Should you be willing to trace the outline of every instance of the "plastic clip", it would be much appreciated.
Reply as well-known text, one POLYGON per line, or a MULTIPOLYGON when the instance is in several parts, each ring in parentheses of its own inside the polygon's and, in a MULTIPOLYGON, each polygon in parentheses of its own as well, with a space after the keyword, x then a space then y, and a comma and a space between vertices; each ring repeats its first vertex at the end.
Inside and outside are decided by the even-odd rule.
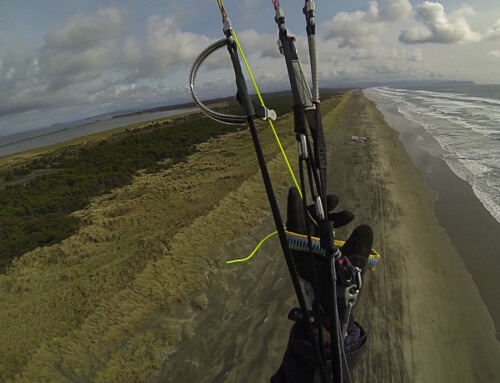
POLYGON ((304 134, 300 134, 299 149, 299 155, 300 155, 304 158, 302 159, 307 159, 308 157, 308 153, 306 137, 304 134))
POLYGON ((315 4, 313 0, 308 0, 305 7, 307 12, 312 12, 310 11, 314 12, 315 10, 315 4))
POLYGON ((228 37, 232 36, 232 32, 231 34, 232 28, 231 21, 227 17, 223 22, 223 31, 226 37, 228 37))
POLYGON ((278 24, 279 25, 284 24, 285 20, 285 15, 283 9, 280 7, 276 8, 275 19, 278 24))
POLYGON ((308 33, 314 33, 315 27, 315 4, 313 0, 308 0, 305 5, 303 9, 304 14, 306 15, 306 19, 308 27, 308 33))
POLYGON ((276 121, 277 115, 275 111, 264 106, 257 106, 255 107, 256 113, 256 117, 261 118, 261 119, 266 121, 270 118, 272 121, 276 121))

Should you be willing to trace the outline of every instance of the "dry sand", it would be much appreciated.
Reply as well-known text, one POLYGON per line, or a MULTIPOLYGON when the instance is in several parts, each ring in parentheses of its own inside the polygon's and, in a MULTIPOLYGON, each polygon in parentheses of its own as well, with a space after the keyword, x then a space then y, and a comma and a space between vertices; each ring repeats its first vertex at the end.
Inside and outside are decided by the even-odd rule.
MULTIPOLYGON (((339 230, 338 237, 346 237, 355 224, 370 223, 375 231, 375 248, 384 255, 376 272, 367 274, 365 290, 356 316, 369 333, 369 342, 360 364, 352 373, 353 382, 500 382, 500 348, 495 339, 492 322, 469 275, 445 233, 433 217, 432 206, 436 195, 424 185, 423 179, 409 159, 395 131, 389 128, 373 103, 356 91, 339 117, 326 116, 324 122, 329 129, 330 166, 329 189, 341 197, 342 208, 348 208, 356 212, 356 221, 349 229, 339 230), (369 136, 370 140, 364 143, 350 141, 352 135, 369 136)), ((228 266, 221 270, 208 293, 208 311, 196 317, 196 325, 191 335, 168 360, 155 382, 221 382, 266 381, 279 365, 291 323, 284 320, 289 308, 296 303, 278 245, 276 241, 264 248, 248 265, 228 266)), ((248 238, 253 238, 255 242, 273 227, 269 217, 263 224, 250 230, 245 239, 238 239, 223 249, 228 258, 249 246, 248 238)))
MULTIPOLYGON (((205 144, 189 161, 161 174, 138 176, 134 184, 94 200, 87 210, 78 213, 88 223, 78 234, 58 245, 35 251, 21 258, 7 274, 0 277, 0 319, 4 327, 0 340, 0 380, 18 382, 143 382, 266 382, 280 364, 291 324, 285 317, 295 302, 290 281, 276 238, 268 242, 249 263, 226 266, 224 260, 245 257, 265 234, 274 230, 248 132, 240 132, 205 144)), ((324 121, 330 152, 330 191, 340 195, 342 207, 352 210, 358 217, 348 230, 337 232, 341 239, 358 223, 369 223, 375 228, 375 247, 384 256, 376 272, 368 274, 357 317, 369 334, 369 341, 361 363, 353 373, 354 382, 500 382, 500 348, 495 339, 492 322, 467 271, 433 216, 432 203, 435 197, 409 159, 394 130, 390 129, 372 103, 357 92, 345 97, 337 109, 338 99, 324 102, 324 121), (368 143, 350 141, 352 135, 370 136, 368 143)), ((260 127, 267 159, 283 205, 289 180, 268 128, 260 127)), ((296 149, 291 132, 292 122, 289 115, 276 125, 294 164, 296 149)))

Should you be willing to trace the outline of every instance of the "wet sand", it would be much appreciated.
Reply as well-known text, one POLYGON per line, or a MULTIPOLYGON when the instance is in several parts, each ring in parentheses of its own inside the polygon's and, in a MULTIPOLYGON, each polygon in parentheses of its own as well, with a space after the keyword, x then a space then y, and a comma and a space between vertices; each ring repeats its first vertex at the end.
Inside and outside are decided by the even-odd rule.
MULTIPOLYGON (((333 127, 327 134, 330 166, 329 189, 340 196, 342 208, 348 208, 356 214, 355 222, 336 234, 342 239, 359 223, 370 223, 375 231, 375 248, 382 253, 382 261, 375 272, 367 274, 365 289, 356 313, 357 319, 368 331, 369 340, 361 361, 352 373, 353 382, 491 382, 500 380, 500 348, 495 339, 493 323, 468 272, 446 234, 433 216, 432 204, 437 196, 423 183, 423 177, 413 165, 395 131, 389 128, 373 103, 356 91, 339 117, 325 116, 323 125, 333 127), (352 135, 369 136, 370 140, 364 143, 350 141, 352 135)), ((277 241, 272 240, 247 264, 223 266, 212 275, 207 297, 207 308, 203 311, 189 309, 183 313, 185 319, 193 319, 190 333, 184 337, 175 352, 170 354, 162 370, 150 377, 149 382, 266 382, 280 364, 291 323, 285 319, 288 311, 295 303, 290 281, 277 241)), ((267 216, 260 225, 249 228, 245 236, 230 243, 221 250, 221 256, 230 259, 243 255, 266 234, 273 230, 271 219, 267 216)))
POLYGON ((363 154, 358 151, 352 154, 354 173, 349 168, 337 175, 351 184, 364 184, 366 189, 348 187, 350 198, 362 208, 355 211, 366 216, 363 220, 373 224, 376 234, 375 246, 384 254, 382 266, 368 279, 363 303, 358 313, 361 323, 366 323, 371 339, 368 352, 364 354, 363 363, 356 372, 356 381, 433 382, 491 382, 499 379, 499 344, 495 341, 493 323, 464 264, 451 244, 447 235, 434 218, 432 208, 436 195, 424 185, 423 178, 411 162, 394 130, 388 129, 381 115, 372 103, 358 96, 358 120, 347 121, 358 133, 372 137, 363 154), (369 164, 364 166, 359 163, 358 157, 364 157, 369 164))
POLYGON ((500 342, 500 303, 498 297, 498 293, 500 269, 500 224, 484 206, 475 194, 469 183, 456 176, 441 157, 441 149, 438 143, 427 133, 423 127, 415 123, 411 123, 388 104, 378 103, 377 108, 381 110, 390 126, 397 130, 408 154, 423 176, 426 184, 438 193, 433 206, 435 215, 440 224, 445 230, 471 275, 492 318, 496 329, 496 337, 500 342))

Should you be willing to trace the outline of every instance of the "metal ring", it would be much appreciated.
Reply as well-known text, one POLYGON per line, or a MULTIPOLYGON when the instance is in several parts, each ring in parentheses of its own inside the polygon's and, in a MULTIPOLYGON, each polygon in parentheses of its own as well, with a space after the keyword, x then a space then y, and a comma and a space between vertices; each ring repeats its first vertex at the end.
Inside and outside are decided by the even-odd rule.
POLYGON ((214 52, 224 46, 227 46, 227 37, 217 41, 203 50, 194 62, 190 72, 189 79, 190 91, 194 101, 199 108, 205 115, 214 120, 225 124, 236 125, 246 125, 247 119, 245 115, 233 115, 217 112, 204 105, 201 100, 199 100, 195 92, 194 83, 197 72, 200 66, 207 57, 214 52))

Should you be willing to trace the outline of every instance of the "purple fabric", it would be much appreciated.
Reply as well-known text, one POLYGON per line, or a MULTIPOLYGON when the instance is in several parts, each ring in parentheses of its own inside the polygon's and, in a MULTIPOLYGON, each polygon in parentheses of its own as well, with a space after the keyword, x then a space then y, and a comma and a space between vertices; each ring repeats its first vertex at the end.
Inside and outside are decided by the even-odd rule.
POLYGON ((353 345, 359 341, 361 336, 361 328, 354 322, 348 326, 348 328, 347 335, 344 341, 344 345, 345 347, 353 345))

